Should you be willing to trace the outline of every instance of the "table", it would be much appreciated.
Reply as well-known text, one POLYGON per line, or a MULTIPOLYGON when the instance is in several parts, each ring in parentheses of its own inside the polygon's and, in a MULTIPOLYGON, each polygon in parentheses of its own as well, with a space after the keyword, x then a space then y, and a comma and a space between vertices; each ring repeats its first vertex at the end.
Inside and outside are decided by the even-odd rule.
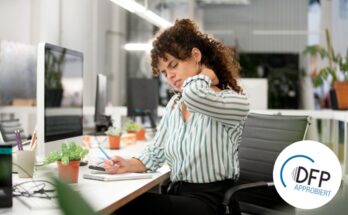
MULTIPOLYGON (((85 166, 80 168, 79 177, 79 182, 73 186, 92 207, 96 211, 100 211, 106 214, 111 213, 142 194, 169 178, 170 171, 168 166, 165 165, 156 172, 151 179, 128 180, 124 181, 105 182, 92 180, 82 179, 82 174, 91 171, 85 166)), ((34 210, 30 209, 17 199, 13 197, 13 207, 6 209, 0 209, 0 213, 5 215, 10 214, 32 215, 30 214, 41 215, 48 214, 52 215, 57 214, 62 214, 60 210, 56 209, 34 210)), ((105 150, 110 154, 128 157, 133 156, 143 151, 148 142, 144 141, 139 141, 134 145, 125 147, 120 150, 105 150)), ((57 166, 54 164, 41 168, 35 172, 34 179, 42 179, 45 173, 52 171, 57 174, 57 166)), ((31 179, 19 179, 15 173, 12 183, 16 183, 31 179)))

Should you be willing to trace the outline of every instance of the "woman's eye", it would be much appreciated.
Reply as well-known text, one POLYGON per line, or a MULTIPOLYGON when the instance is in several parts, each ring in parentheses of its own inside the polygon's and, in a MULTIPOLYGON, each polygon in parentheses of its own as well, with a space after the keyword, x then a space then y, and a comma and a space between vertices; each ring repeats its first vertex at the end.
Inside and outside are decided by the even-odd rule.
POLYGON ((172 64, 172 68, 176 68, 178 64, 177 63, 173 65, 172 64))

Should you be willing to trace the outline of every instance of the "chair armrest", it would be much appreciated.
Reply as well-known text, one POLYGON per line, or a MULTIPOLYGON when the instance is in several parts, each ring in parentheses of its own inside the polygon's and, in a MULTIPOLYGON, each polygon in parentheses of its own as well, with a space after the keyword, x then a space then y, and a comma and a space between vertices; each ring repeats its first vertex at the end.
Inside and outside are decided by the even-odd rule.
POLYGON ((233 199, 234 199, 234 195, 238 192, 244 190, 252 189, 256 188, 269 187, 275 186, 273 182, 267 182, 262 181, 258 182, 250 183, 238 185, 232 187, 225 192, 224 201, 223 199, 223 204, 225 207, 225 212, 226 214, 230 214, 229 210, 229 206, 232 198, 233 199))

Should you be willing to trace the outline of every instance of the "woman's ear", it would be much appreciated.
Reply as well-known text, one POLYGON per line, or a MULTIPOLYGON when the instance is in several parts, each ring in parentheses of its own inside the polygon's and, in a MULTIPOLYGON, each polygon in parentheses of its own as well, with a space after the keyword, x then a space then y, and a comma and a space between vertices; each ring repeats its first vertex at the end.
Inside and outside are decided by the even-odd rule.
POLYGON ((202 56, 201 52, 198 48, 194 47, 191 52, 191 54, 193 58, 196 62, 196 63, 200 63, 201 61, 202 56))

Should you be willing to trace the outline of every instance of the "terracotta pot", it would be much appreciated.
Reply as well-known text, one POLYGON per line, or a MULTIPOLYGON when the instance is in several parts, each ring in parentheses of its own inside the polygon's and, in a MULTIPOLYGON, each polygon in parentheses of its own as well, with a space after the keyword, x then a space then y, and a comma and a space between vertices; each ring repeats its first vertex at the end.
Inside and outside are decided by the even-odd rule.
POLYGON ((141 129, 141 130, 136 132, 136 139, 139 140, 145 140, 145 129, 141 129))
POLYGON ((69 161, 68 165, 64 166, 61 162, 62 161, 57 161, 59 177, 61 180, 67 183, 77 183, 78 181, 78 177, 80 161, 79 160, 75 160, 73 161, 69 161))
POLYGON ((119 136, 113 136, 109 135, 108 137, 109 143, 109 148, 112 149, 120 149, 120 147, 121 137, 119 136))
POLYGON ((134 132, 136 131, 128 131, 128 133, 133 134, 137 135, 136 136, 136 140, 145 140, 145 129, 141 129, 141 130, 134 132))
POLYGON ((337 101, 338 105, 338 109, 348 109, 348 81, 344 81, 346 82, 335 82, 334 85, 336 92, 337 101))

